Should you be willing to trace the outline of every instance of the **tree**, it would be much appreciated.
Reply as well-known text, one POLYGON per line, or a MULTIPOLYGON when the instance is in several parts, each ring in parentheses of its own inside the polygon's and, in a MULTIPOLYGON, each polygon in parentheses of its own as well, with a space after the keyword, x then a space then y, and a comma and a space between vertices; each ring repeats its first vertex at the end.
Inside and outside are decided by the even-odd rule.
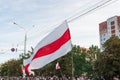
POLYGON ((105 49, 101 54, 95 64, 96 73, 97 73, 99 77, 103 76, 104 77, 108 80, 112 80, 113 76, 118 75, 120 74, 120 39, 118 37, 114 36, 112 37, 108 40, 105 42, 104 47, 105 49))
POLYGON ((91 45, 93 46, 89 47, 89 50, 87 51, 91 57, 93 62, 94 61, 98 58, 97 57, 100 53, 100 48, 99 50, 98 46, 91 45))
POLYGON ((28 51, 28 53, 23 55, 22 53, 19 58, 20 59, 14 60, 16 59, 12 59, 2 64, 1 63, 0 70, 0 75, 3 76, 22 76, 21 66, 23 63, 23 59, 29 58, 33 53, 33 49, 31 46, 31 51, 28 51))
POLYGON ((80 48, 80 46, 73 46, 72 52, 73 54, 73 59, 74 71, 74 75, 77 76, 85 75, 86 76, 91 76, 93 73, 93 63, 92 65, 93 61, 93 58, 92 60, 93 56, 90 56, 94 53, 95 54, 96 53, 97 55, 97 51, 99 51, 98 47, 97 46, 93 47, 95 46, 90 47, 90 50, 86 50, 85 48, 80 48), (94 50, 95 48, 95 52, 94 50))
POLYGON ((62 71, 62 74, 67 76, 71 76, 72 74, 72 69, 71 71, 72 67, 72 60, 71 62, 72 58, 71 60, 71 54, 69 53, 65 55, 66 56, 61 57, 50 63, 45 66, 44 67, 40 69, 34 70, 36 75, 43 76, 41 75, 47 76, 51 76, 56 75, 60 77, 62 76, 60 70, 56 70, 55 67, 57 62, 59 62, 61 71, 62 71))
POLYGON ((0 72, 1 76, 21 76, 22 73, 21 68, 20 61, 18 60, 13 59, 6 62, 7 63, 2 64, 0 68, 0 72))

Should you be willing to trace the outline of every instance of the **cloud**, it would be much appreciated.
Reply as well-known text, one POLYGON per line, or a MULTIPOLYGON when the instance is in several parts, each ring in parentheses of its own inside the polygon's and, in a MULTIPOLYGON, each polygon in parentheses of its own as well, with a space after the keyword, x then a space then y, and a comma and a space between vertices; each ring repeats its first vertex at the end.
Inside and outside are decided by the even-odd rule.
MULTIPOLYGON (((0 0, 0 6, 1 4, 0 11, 0 45, 3 45, 0 47, 8 47, 12 45, 12 44, 16 44, 20 43, 20 46, 23 46, 24 36, 24 31, 21 30, 17 25, 13 25, 13 22, 15 22, 26 29, 30 29, 30 31, 28 31, 28 40, 27 45, 34 46, 45 36, 45 34, 49 33, 50 31, 56 27, 57 27, 56 24, 58 25, 59 24, 66 19, 71 19, 76 16, 78 16, 82 13, 84 9, 88 8, 92 5, 100 1, 96 0, 0 0), (35 25, 35 28, 31 28, 32 25, 35 25)), ((109 5, 105 7, 100 8, 92 12, 77 19, 72 22, 68 23, 69 27, 70 27, 72 40, 73 43, 81 46, 88 47, 92 44, 97 44, 99 47, 99 23, 106 20, 106 19, 115 15, 120 15, 120 8, 119 10, 120 5, 120 1, 116 0, 116 2, 109 5)))

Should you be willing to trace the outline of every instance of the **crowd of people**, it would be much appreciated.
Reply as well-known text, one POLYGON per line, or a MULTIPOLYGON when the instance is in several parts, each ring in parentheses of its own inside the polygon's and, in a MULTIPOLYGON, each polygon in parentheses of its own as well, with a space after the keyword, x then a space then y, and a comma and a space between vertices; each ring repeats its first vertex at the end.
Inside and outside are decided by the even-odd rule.
MULTIPOLYGON (((89 78, 84 76, 76 77, 65 77, 67 76, 60 77, 53 75, 55 76, 50 77, 52 76, 45 76, 41 77, 43 76, 39 76, 33 77, 34 76, 30 77, 21 77, 23 76, 17 77, 6 77, 8 76, 1 77, 0 75, 0 80, 98 80, 94 78, 89 78)), ((120 80, 119 78, 115 76, 114 78, 113 76, 113 80, 120 80)), ((105 79, 100 79, 103 80, 107 80, 105 79)))
POLYGON ((0 77, 0 80, 92 80, 86 77, 74 77, 74 78, 63 76, 64 77, 60 77, 53 75, 55 76, 50 77, 52 76, 40 77, 42 76, 30 77, 21 77, 23 76, 19 77, 11 77, 3 76, 5 77, 0 77))
POLYGON ((48 76, 44 77, 39 76, 33 77, 21 77, 23 76, 17 77, 11 77, 3 76, 5 77, 0 77, 0 80, 73 80, 69 78, 68 78, 64 76, 65 77, 52 76, 53 77, 48 76))

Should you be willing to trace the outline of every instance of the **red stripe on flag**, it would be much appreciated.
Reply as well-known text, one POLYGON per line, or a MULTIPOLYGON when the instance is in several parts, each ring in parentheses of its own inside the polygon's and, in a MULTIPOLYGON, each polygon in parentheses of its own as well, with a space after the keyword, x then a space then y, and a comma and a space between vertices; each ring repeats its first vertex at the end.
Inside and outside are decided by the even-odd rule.
POLYGON ((27 64, 25 67, 25 69, 28 75, 29 74, 31 73, 29 71, 28 68, 30 64, 27 64))
POLYGON ((39 49, 35 55, 32 60, 33 60, 40 57, 48 55, 53 53, 57 50, 68 41, 69 41, 71 37, 70 36, 70 32, 68 28, 65 32, 60 38, 53 42, 39 49))

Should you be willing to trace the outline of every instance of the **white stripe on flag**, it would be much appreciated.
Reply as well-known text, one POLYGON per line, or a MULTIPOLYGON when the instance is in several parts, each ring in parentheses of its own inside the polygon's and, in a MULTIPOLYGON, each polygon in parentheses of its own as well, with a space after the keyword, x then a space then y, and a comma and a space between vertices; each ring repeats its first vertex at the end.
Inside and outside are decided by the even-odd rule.
POLYGON ((66 21, 64 22, 50 33, 50 34, 43 39, 38 44, 35 48, 34 50, 34 54, 29 58, 30 59, 24 60, 23 64, 24 62, 24 66, 29 65, 27 69, 37 69, 41 68, 47 64, 62 56, 63 56, 68 53, 71 49, 72 47, 70 34, 68 26, 66 21))
POLYGON ((56 70, 60 69, 60 66, 58 62, 57 61, 56 67, 55 65, 56 70))

